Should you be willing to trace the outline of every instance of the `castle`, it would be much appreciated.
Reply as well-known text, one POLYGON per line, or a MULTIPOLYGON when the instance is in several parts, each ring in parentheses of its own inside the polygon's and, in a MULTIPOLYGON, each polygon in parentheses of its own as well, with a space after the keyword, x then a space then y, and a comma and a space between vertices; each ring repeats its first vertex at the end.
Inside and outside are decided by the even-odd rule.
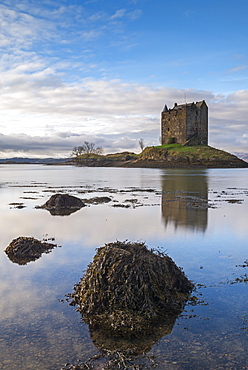
POLYGON ((166 104, 161 115, 161 144, 178 143, 184 145, 208 145, 208 108, 206 103, 203 99, 203 101, 190 103, 179 105, 178 106, 176 102, 172 109, 168 109, 166 104))

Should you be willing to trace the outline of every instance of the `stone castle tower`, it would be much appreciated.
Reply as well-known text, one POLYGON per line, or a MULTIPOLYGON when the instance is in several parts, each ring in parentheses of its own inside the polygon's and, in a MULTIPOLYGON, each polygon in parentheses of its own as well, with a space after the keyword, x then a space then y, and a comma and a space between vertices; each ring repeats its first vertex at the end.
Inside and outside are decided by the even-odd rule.
POLYGON ((179 105, 178 106, 176 102, 172 109, 168 109, 166 105, 161 115, 161 144, 176 143, 184 145, 208 145, 208 108, 206 103, 203 99, 203 101, 190 103, 179 105))

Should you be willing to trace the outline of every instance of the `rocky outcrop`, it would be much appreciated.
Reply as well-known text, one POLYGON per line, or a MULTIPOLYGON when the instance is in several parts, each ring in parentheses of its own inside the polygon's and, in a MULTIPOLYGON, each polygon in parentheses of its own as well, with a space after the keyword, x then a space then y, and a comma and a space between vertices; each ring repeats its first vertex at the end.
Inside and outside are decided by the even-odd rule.
POLYGON ((248 167, 248 163, 233 155, 227 152, 210 147, 211 146, 175 147, 172 146, 168 148, 158 147, 150 147, 145 149, 140 156, 138 162, 145 167, 173 168, 243 168, 248 167))
POLYGON ((40 241, 32 237, 22 237, 22 236, 12 240, 11 242, 5 250, 5 252, 11 261, 20 265, 26 265, 28 262, 37 260, 44 253, 49 253, 57 245, 43 241, 40 241))
POLYGON ((107 244, 103 247, 98 249, 93 261, 88 267, 85 275, 75 287, 72 304, 76 304, 85 321, 90 324, 92 332, 96 326, 102 332, 117 334, 123 336, 139 336, 150 332, 157 321, 163 322, 163 317, 171 316, 172 320, 172 327, 176 315, 181 311, 188 298, 194 286, 187 278, 180 268, 178 268, 171 258, 167 255, 150 250, 142 243, 118 242, 107 244))
POLYGON ((55 194, 51 196, 51 197, 45 204, 40 207, 35 207, 37 208, 41 208, 46 209, 53 215, 61 215, 59 216, 69 215, 74 212, 75 212, 85 206, 84 202, 80 199, 74 196, 73 196, 66 194, 55 194))
POLYGON ((137 155, 128 152, 105 155, 83 156, 73 159, 73 164, 81 166, 98 167, 120 167, 143 168, 248 168, 248 163, 247 162, 227 152, 204 145, 184 147, 175 143, 174 145, 153 147, 148 147, 143 150, 141 154, 137 155))

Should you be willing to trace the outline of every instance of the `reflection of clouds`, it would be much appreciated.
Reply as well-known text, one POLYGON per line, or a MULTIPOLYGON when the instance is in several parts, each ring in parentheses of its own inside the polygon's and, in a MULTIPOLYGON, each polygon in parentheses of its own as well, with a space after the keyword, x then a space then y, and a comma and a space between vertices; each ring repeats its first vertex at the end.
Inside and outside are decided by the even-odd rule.
POLYGON ((35 276, 22 276, 21 280, 19 273, 16 271, 8 282, 0 281, 0 313, 1 333, 4 339, 0 341, 0 363, 4 360, 9 363, 10 368, 29 369, 50 369, 53 363, 57 369, 72 356, 76 358, 82 356, 82 353, 86 353, 86 358, 90 356, 86 351, 93 351, 93 346, 87 339, 87 328, 79 325, 77 316, 71 309, 58 301, 58 296, 63 297, 62 293, 60 294, 59 289, 67 290, 63 285, 63 279, 59 280, 59 288, 55 281, 53 286, 41 284, 35 285, 35 276))
POLYGON ((23 213, 19 210, 12 210, 7 213, 3 220, 2 226, 4 230, 9 230, 8 234, 3 235, 2 243, 6 247, 12 238, 22 235, 29 236, 33 236, 41 239, 46 233, 50 237, 55 237, 57 244, 62 245, 65 243, 78 243, 87 247, 103 245, 106 242, 118 239, 150 239, 155 232, 162 235, 164 232, 161 226, 160 213, 159 207, 155 206, 142 207, 135 209, 124 209, 114 208, 107 205, 98 205, 81 209, 77 212, 67 217, 54 217, 43 210, 30 210, 23 213))
MULTIPOLYGON (((39 290, 34 288, 28 278, 24 279, 18 279, 19 273, 15 273, 11 278, 11 281, 6 282, 2 281, 0 283, 0 294, 1 298, 0 303, 0 313, 1 311, 0 320, 2 321, 12 319, 22 320, 21 316, 24 315, 31 314, 37 310, 41 308, 46 306, 48 302, 41 298, 39 290)), ((52 289, 50 289, 50 293, 52 293, 52 289)), ((53 293, 49 296, 53 297, 53 293)))
POLYGON ((209 220, 209 231, 219 233, 231 234, 233 238, 234 235, 242 240, 246 237, 248 237, 247 219, 248 209, 248 199, 244 199, 246 200, 241 204, 228 204, 227 202, 223 202, 219 205, 219 209, 210 209, 209 212, 210 215, 209 220))

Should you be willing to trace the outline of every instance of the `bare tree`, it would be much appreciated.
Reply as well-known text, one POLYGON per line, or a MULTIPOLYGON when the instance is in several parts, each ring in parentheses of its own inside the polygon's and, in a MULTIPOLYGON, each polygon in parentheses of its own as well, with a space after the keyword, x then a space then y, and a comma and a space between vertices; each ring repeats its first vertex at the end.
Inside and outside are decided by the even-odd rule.
POLYGON ((141 149, 142 152, 145 146, 144 143, 144 140, 142 139, 139 140, 139 145, 141 149))
POLYGON ((86 140, 82 146, 77 146, 73 148, 73 152, 72 150, 71 156, 75 156, 77 157, 83 154, 91 154, 89 153, 98 154, 102 154, 103 150, 101 147, 95 147, 97 146, 93 143, 87 141, 86 140))

